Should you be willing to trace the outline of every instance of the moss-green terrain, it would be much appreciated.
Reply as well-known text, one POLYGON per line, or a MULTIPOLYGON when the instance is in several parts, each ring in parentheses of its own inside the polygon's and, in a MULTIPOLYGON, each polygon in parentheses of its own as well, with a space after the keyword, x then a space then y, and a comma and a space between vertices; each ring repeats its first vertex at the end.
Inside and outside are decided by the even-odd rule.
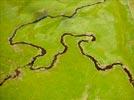
POLYGON ((6 81, 0 86, 0 100, 134 100, 134 31, 134 1, 132 0, 62 0, 0 0, 0 82, 6 81), (118 62, 124 65, 123 66, 115 65, 111 68, 105 71, 97 70, 95 64, 92 59, 85 56, 82 53, 78 44, 79 41, 88 39, 90 40, 88 43, 83 43, 82 47, 85 53, 94 57, 100 63, 100 67, 104 68, 106 64, 107 65, 118 62), (64 41, 68 48, 64 54, 60 54, 57 59, 52 68, 44 70, 33 70, 29 68, 33 68, 47 67, 51 64, 56 54, 63 51, 65 48, 61 41, 61 36, 65 33, 70 33, 76 36, 65 36, 64 41), (15 42, 21 42, 30 43, 40 47, 47 51, 44 55, 37 58, 34 63, 32 67, 29 65, 25 65, 32 61, 32 58, 41 53, 41 49, 32 46, 28 44, 21 43, 15 44, 15 42), (74 37, 81 34, 88 34, 86 33, 92 34, 96 37, 96 41, 93 42, 87 37, 74 37), (19 27, 13 40, 14 45, 10 43, 9 40, 13 35, 17 27, 19 27), (129 72, 125 72, 123 68, 127 68, 129 72), (53 18, 47 16, 56 16, 60 16, 53 18), (70 18, 67 16, 71 16, 70 18), (72 16, 70 15, 75 14, 72 16))

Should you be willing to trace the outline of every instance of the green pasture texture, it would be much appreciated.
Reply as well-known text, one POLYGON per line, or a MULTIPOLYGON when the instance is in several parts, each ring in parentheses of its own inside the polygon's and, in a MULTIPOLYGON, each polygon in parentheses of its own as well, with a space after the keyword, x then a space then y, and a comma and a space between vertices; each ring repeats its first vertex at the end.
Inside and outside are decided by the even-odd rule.
MULTIPOLYGON (((91 33, 95 34, 96 38, 96 42, 87 43, 83 45, 85 52, 93 56, 98 59, 100 63, 106 65, 114 62, 119 61, 126 65, 134 76, 134 10, 134 4, 133 0, 106 0, 106 2, 101 4, 88 7, 82 9, 72 18, 57 18, 53 19, 49 18, 42 20, 35 24, 29 25, 19 30, 15 38, 15 41, 24 41, 38 45, 43 47, 47 50, 47 54, 36 61, 34 66, 45 66, 49 65, 54 56, 58 51, 62 51, 63 47, 60 43, 60 37, 63 33, 68 32, 75 34, 91 33)), ((13 80, 9 80, 4 84, 0 88, 0 100, 134 100, 134 87, 130 83, 127 76, 120 67, 117 66, 111 70, 103 72, 97 71, 92 61, 87 58, 81 54, 77 44, 78 41, 85 38, 77 38, 69 36, 64 40, 69 47, 68 51, 63 55, 59 57, 58 61, 55 66, 51 69, 47 71, 33 71, 23 67, 21 76, 13 80)), ((56 15, 63 14, 70 15, 77 7, 88 4, 96 2, 102 0, 0 0, 0 79, 2 79, 8 74, 12 72, 16 67, 21 67, 31 60, 31 58, 39 52, 38 50, 32 47, 25 45, 19 45, 13 46, 9 45, 8 38, 12 33, 15 28, 19 25, 29 22, 38 18, 46 14, 52 15, 56 15)))

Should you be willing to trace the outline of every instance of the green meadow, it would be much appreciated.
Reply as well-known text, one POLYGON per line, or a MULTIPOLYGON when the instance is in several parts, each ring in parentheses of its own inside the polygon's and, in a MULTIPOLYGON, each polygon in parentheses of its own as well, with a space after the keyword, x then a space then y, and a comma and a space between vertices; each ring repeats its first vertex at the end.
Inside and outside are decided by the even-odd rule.
MULTIPOLYGON (((128 77, 126 73, 122 70, 120 66, 116 65, 113 69, 106 71, 98 71, 95 67, 94 63, 89 59, 81 54, 77 44, 79 40, 86 38, 84 37, 77 38, 69 36, 65 38, 65 42, 68 46, 68 49, 66 53, 58 57, 56 64, 50 69, 46 71, 35 71, 31 70, 27 67, 22 67, 30 61, 33 56, 37 55, 40 51, 35 48, 23 44, 11 46, 8 41, 8 39, 12 34, 12 33, 17 26, 30 22, 36 19, 46 15, 70 15, 74 12, 76 8, 84 5, 91 4, 104 0, 36 0, 0 0, 0 81, 9 74, 11 73, 18 67, 22 68, 20 76, 19 76, 14 79, 7 80, 0 88, 0 100, 134 100, 134 88, 130 82, 128 77)), ((34 62, 34 67, 47 66, 51 63, 54 55, 58 52, 63 50, 63 45, 61 45, 60 40, 61 35, 65 33, 79 34, 90 33, 94 34, 96 38, 96 41, 83 44, 84 50, 87 54, 94 56, 102 65, 105 65, 120 61, 128 68, 134 77, 134 0, 106 0, 106 2, 91 6, 83 8, 78 11, 76 15, 71 18, 59 17, 54 19, 50 18, 43 19, 35 24, 28 25, 20 29, 17 33, 13 41, 26 41, 26 42, 38 45, 46 49, 47 53, 43 56, 37 59, 35 63, 34 62)))

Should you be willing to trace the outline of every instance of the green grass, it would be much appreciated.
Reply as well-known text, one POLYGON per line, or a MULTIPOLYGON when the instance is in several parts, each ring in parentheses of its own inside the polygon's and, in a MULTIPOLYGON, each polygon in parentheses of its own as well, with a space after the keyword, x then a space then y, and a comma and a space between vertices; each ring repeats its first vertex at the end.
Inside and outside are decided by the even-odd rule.
MULTIPOLYGON (((80 34, 89 32, 94 33, 97 39, 95 43, 84 44, 84 46, 87 53, 92 55, 98 59, 102 64, 107 64, 115 62, 120 61, 127 65, 130 70, 134 76, 134 19, 131 12, 133 8, 128 5, 129 0, 108 0, 104 3, 91 7, 87 7, 79 11, 77 15, 70 19, 66 18, 60 18, 52 19, 48 18, 37 23, 33 25, 30 25, 20 30, 19 31, 14 41, 25 41, 42 46, 47 50, 46 56, 41 57, 35 62, 35 66, 46 66, 50 63, 52 59, 54 54, 63 49, 63 47, 60 43, 60 36, 65 32, 70 32, 74 34, 80 34)), ((129 83, 127 75, 123 72, 121 68, 117 67, 112 70, 104 72, 97 71, 92 61, 81 55, 79 48, 77 46, 77 41, 80 40, 73 37, 66 37, 66 42, 70 48, 67 53, 60 57, 58 61, 54 67, 50 70, 43 72, 38 72, 32 71, 28 69, 23 69, 22 74, 19 78, 12 80, 7 81, 4 85, 0 87, 0 100, 86 100, 88 98, 87 100, 133 100, 134 98, 134 89, 130 83, 129 83)), ((9 45, 8 38, 11 34, 15 28, 17 26, 35 19, 42 15, 46 14, 46 12, 51 15, 57 15, 63 13, 70 15, 76 7, 87 4, 92 3, 100 0, 37 0, 39 1, 31 0, 1 0, 0 3, 0 70, 0 76, 1 80, 7 74, 12 72, 16 67, 25 65, 31 58, 39 52, 37 50, 31 47, 22 45, 13 47, 9 45)))

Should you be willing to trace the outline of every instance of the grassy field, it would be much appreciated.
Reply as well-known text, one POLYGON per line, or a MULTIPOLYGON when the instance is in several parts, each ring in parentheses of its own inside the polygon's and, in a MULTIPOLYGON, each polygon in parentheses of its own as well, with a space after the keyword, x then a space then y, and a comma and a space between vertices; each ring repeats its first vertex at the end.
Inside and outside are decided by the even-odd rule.
MULTIPOLYGON (((37 55, 41 51, 30 46, 21 44, 11 46, 8 41, 8 39, 12 34, 16 27, 25 23, 27 23, 46 15, 52 15, 54 16, 63 14, 66 15, 70 15, 74 12, 77 7, 80 7, 88 4, 92 4, 104 0, 37 0, 0 0, 0 80, 3 80, 6 76, 10 74, 18 67, 20 67, 21 73, 18 77, 6 81, 0 88, 0 100, 134 100, 134 88, 130 82, 127 75, 120 66, 116 65, 113 69, 106 71, 98 71, 95 67, 94 63, 86 57, 81 54, 77 43, 82 39, 87 39, 84 37, 76 38, 71 36, 65 37, 65 42, 68 46, 67 52, 59 57, 55 65, 50 69, 46 71, 35 71, 31 70, 27 67, 22 67, 30 61, 33 56, 37 55)), ((61 17, 53 18, 55 19, 49 18, 43 19, 37 23, 28 25, 19 29, 13 41, 25 41, 29 43, 35 44, 42 47, 46 49, 47 53, 43 56, 37 59, 34 64, 34 67, 48 66, 51 62, 54 55, 58 52, 63 50, 63 46, 60 42, 60 38, 63 33, 71 33, 77 35, 79 34, 90 33, 94 34, 96 38, 96 41, 83 44, 84 50, 87 53, 95 57, 101 64, 105 65, 113 63, 119 61, 123 63, 129 69, 134 77, 134 4, 133 0, 107 0, 104 2, 91 6, 86 7, 79 10, 76 15, 70 18, 61 17)))

